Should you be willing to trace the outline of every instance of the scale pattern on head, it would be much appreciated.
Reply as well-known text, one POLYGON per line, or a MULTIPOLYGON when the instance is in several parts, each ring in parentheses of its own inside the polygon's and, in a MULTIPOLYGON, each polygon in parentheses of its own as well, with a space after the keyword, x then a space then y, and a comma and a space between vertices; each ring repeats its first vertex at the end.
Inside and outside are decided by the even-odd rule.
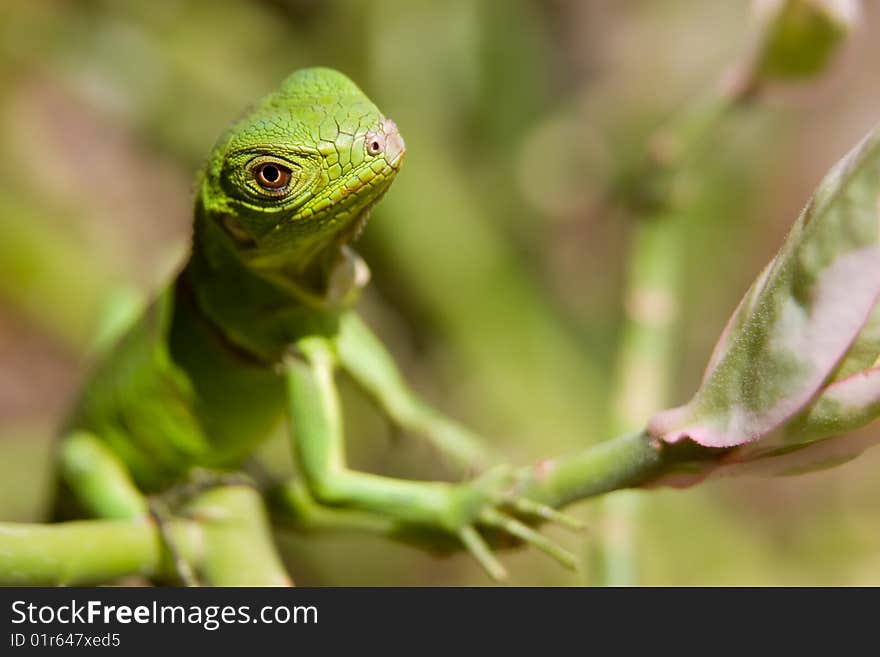
POLYGON ((312 68, 298 71, 286 79, 279 89, 261 100, 217 142, 201 183, 199 206, 209 220, 218 222, 246 260, 267 268, 288 264, 292 258, 304 258, 332 244, 349 240, 363 223, 371 206, 381 197, 396 174, 406 150, 394 121, 385 118, 378 109, 349 78, 332 69, 312 68))

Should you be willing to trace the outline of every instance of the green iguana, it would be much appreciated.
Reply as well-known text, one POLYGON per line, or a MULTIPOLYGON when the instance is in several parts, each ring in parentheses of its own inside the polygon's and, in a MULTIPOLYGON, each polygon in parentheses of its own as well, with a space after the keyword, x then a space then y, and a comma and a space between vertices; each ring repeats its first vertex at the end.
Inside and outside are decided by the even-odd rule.
POLYGON ((262 99, 218 141, 197 183, 192 254, 182 271, 153 304, 99 359, 67 424, 61 449, 59 505, 98 518, 149 517, 152 498, 190 479, 194 471, 235 472, 287 412, 299 477, 286 512, 296 515, 298 505, 319 505, 377 515, 401 526, 442 533, 468 549, 495 578, 505 574, 479 530, 511 534, 570 565, 572 557, 514 516, 564 520, 557 512, 511 493, 511 471, 495 468, 465 483, 409 481, 355 471, 346 466, 342 423, 333 373, 342 368, 371 396, 397 425, 425 436, 457 461, 472 464, 484 454, 472 433, 428 407, 407 388, 389 354, 351 307, 370 275, 366 265, 349 247, 399 170, 406 150, 398 128, 347 77, 333 70, 318 68, 296 71, 275 92, 262 99))

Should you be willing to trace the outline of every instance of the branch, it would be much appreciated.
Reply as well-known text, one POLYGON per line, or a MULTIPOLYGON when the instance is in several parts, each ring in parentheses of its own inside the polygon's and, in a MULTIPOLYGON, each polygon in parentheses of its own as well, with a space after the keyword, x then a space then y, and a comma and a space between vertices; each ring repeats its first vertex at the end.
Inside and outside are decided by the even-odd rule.
MULTIPOLYGON (((150 517, 144 516, 131 520, 91 520, 49 524, 0 523, 0 585, 84 585, 110 582, 125 576, 139 575, 152 580, 173 580, 176 574, 158 526, 150 517)), ((254 489, 246 486, 226 486, 216 488, 197 496, 184 512, 187 517, 173 519, 164 525, 164 531, 178 556, 192 566, 203 583, 218 586, 263 585, 292 585, 275 550, 260 496, 254 489)))
POLYGON ((536 465, 521 470, 523 494, 533 500, 557 508, 615 490, 636 487, 647 481, 668 466, 666 462, 669 450, 651 440, 643 432, 617 438, 569 455, 542 461, 536 465))

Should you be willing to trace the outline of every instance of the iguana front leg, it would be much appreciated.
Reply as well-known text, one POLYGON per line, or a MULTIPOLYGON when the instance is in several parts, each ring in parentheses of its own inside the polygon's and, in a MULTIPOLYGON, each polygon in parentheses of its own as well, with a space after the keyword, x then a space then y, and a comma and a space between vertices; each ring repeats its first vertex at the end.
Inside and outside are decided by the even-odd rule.
POLYGON ((467 473, 482 471, 489 462, 489 453, 479 437, 463 426, 432 408, 415 394, 407 385, 391 356, 378 338, 355 312, 349 310, 340 317, 339 332, 335 340, 339 364, 366 392, 372 396, 392 421, 402 428, 423 436, 442 453, 467 473))
POLYGON ((503 511, 502 508, 545 517, 556 515, 530 501, 516 497, 511 491, 515 483, 509 470, 496 468, 469 482, 459 484, 402 480, 352 470, 346 465, 342 419, 334 377, 338 360, 333 343, 325 337, 311 336, 297 342, 298 355, 287 358, 285 367, 291 424, 295 434, 294 449, 298 462, 313 497, 323 504, 380 514, 399 522, 433 529, 453 535, 480 563, 494 579, 506 578, 505 570, 493 555, 478 529, 489 528, 508 533, 540 549, 567 567, 575 568, 575 558, 551 541, 503 511))
POLYGON ((74 499, 60 499, 56 502, 61 505, 77 505, 90 517, 112 519, 128 519, 149 516, 149 501, 136 486, 128 470, 119 457, 96 436, 86 431, 75 431, 63 438, 59 447, 58 476, 63 485, 74 499))

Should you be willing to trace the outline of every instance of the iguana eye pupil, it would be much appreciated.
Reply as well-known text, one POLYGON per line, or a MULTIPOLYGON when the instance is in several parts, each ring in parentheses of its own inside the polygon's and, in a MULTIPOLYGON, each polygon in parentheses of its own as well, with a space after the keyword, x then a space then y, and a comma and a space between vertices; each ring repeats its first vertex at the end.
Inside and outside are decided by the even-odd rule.
POLYGON ((291 176, 291 171, 276 164, 266 163, 256 168, 255 173, 255 177, 258 184, 265 189, 276 190, 283 188, 290 182, 291 176))

